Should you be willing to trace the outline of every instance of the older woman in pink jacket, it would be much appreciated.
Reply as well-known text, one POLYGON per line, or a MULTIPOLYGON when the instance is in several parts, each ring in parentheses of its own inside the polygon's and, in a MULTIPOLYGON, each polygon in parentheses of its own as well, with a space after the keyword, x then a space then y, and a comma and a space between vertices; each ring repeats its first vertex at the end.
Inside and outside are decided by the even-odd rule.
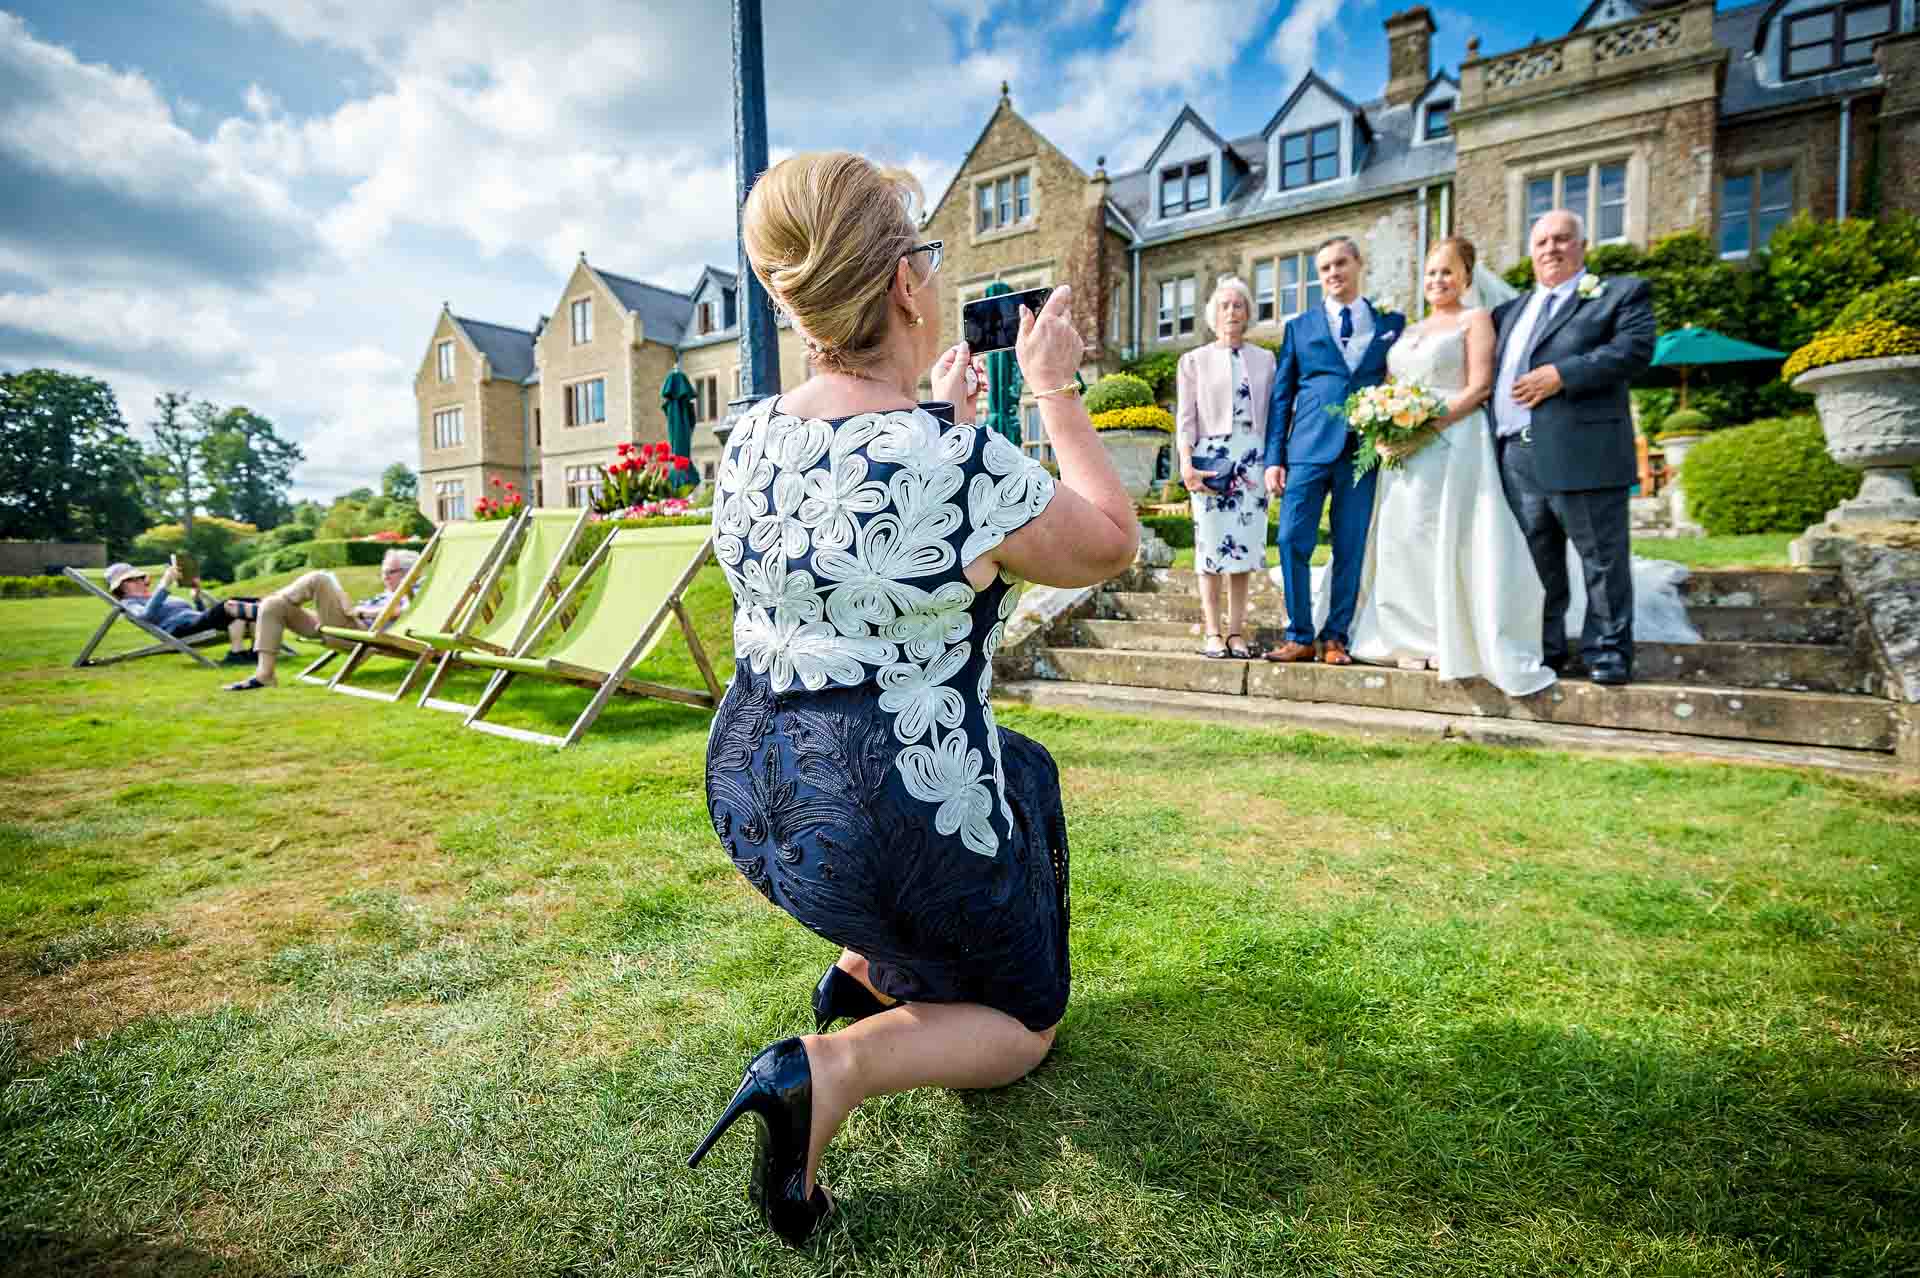
POLYGON ((1239 278, 1223 277, 1212 292, 1206 312, 1216 340, 1181 357, 1177 375, 1177 447, 1182 480, 1190 495, 1195 528, 1195 564, 1206 633, 1202 656, 1246 659, 1252 655, 1244 636, 1250 573, 1264 567, 1268 528, 1263 456, 1269 397, 1277 365, 1273 353, 1243 340, 1253 312, 1250 291, 1239 278), (1220 580, 1227 582, 1227 624, 1222 642, 1220 580))

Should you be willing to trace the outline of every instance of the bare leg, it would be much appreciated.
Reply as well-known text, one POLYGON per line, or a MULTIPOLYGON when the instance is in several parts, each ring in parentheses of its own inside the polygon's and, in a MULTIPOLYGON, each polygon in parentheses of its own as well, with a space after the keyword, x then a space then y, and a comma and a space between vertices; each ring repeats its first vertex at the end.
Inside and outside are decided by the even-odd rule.
POLYGON ((846 948, 842 952, 834 965, 854 978, 884 1005, 891 1006, 897 1001, 878 990, 872 983, 869 972, 869 964, 865 957, 846 948))
POLYGON ((1228 614, 1227 635, 1239 635, 1244 641, 1250 583, 1250 573, 1238 572, 1227 575, 1228 614))
POLYGON ((933 1004, 909 1003, 866 1018, 834 1034, 803 1036, 813 1082, 811 1140, 805 1187, 810 1194, 822 1153, 853 1109, 866 1099, 927 1086, 961 1089, 1003 1087, 1026 1075, 1043 1060, 1053 1043, 1057 1026, 1036 1033, 1003 1012, 978 1004, 933 1004))
POLYGON ((1205 635, 1210 638, 1221 635, 1219 574, 1197 571, 1196 576, 1201 607, 1203 615, 1205 635))
POLYGON ((235 619, 229 622, 227 629, 229 638, 230 650, 237 652, 244 651, 247 631, 247 621, 235 619))

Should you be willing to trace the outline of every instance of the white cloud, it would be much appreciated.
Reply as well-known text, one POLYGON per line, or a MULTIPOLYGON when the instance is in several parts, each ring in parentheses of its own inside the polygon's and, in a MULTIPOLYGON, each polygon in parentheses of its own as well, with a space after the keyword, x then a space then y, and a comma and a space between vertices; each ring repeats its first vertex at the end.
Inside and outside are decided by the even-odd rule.
POLYGON ((1340 55, 1347 47, 1346 28, 1374 7, 1370 0, 1294 0, 1292 8, 1278 26, 1268 47, 1268 59, 1281 68, 1285 86, 1282 92, 1289 92, 1308 71, 1317 67, 1332 67, 1328 78, 1338 84, 1346 84, 1350 78, 1344 72, 1340 55), (1323 39, 1332 44, 1332 58, 1323 58, 1320 54, 1323 39))

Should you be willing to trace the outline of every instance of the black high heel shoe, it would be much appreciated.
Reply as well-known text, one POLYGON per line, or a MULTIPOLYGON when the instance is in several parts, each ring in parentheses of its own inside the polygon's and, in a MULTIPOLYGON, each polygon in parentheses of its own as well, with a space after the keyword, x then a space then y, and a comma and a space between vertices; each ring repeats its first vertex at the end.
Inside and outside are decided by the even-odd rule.
POLYGON ((800 1038, 789 1038, 763 1049, 747 1067, 740 1086, 722 1115, 688 1160, 689 1168, 696 1167, 718 1139, 741 1115, 752 1111, 760 1120, 748 1195, 767 1225, 788 1245, 801 1246, 831 1209, 831 1200, 817 1183, 810 1195, 802 1194, 810 1140, 812 1085, 809 1060, 800 1038))
POLYGON ((833 1020, 844 1018, 856 1021, 886 1010, 889 1005, 882 1003, 863 983, 836 965, 828 968, 817 984, 812 996, 812 1007, 816 1021, 816 1034, 825 1034, 833 1020))

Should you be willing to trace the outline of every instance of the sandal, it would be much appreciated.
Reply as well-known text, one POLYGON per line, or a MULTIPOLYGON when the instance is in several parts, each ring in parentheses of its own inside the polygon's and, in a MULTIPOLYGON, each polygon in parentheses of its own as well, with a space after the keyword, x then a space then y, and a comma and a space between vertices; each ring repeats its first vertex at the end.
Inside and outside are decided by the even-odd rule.
POLYGON ((1226 637, 1226 645, 1227 653, 1231 658, 1245 660, 1251 659, 1253 655, 1245 641, 1244 635, 1238 632, 1230 632, 1226 637))
POLYGON ((1210 632, 1205 635, 1208 644, 1197 651, 1199 655, 1212 659, 1224 659, 1228 657, 1228 651, 1219 634, 1210 632))
POLYGON ((236 692, 258 690, 272 687, 276 685, 262 682, 256 677, 251 676, 244 680, 223 686, 223 691, 236 692))

